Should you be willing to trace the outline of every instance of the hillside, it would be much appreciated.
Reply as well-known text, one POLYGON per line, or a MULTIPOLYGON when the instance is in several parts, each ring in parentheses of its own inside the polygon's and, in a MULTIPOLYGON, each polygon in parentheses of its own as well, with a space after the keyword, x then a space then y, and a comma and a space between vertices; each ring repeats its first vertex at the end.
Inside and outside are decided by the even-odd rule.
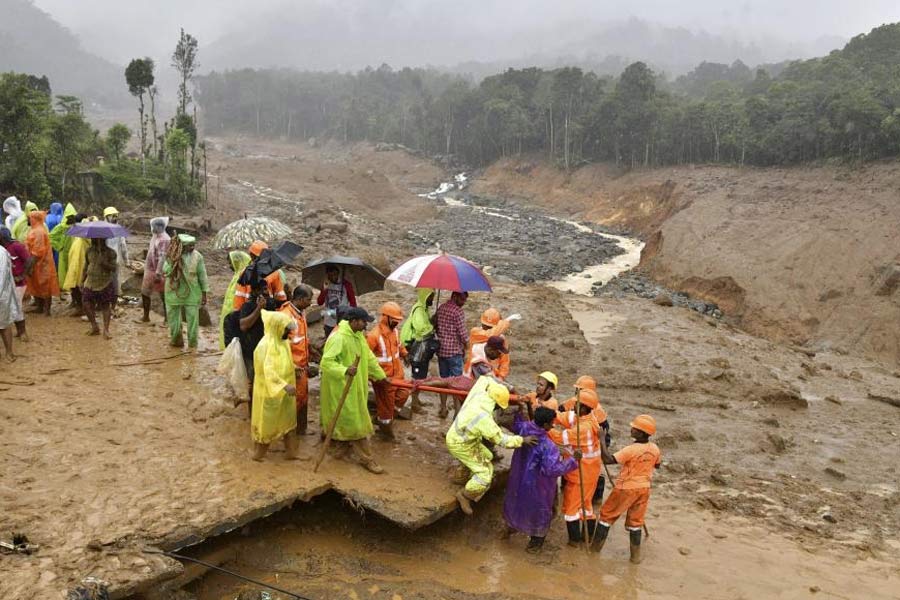
POLYGON ((123 68, 84 51, 77 37, 57 22, 49 15, 33 5, 31 0, 0 0, 0 72, 15 71, 48 77, 54 94, 69 94, 81 97, 86 104, 104 107, 120 107, 130 102, 124 79, 123 68))

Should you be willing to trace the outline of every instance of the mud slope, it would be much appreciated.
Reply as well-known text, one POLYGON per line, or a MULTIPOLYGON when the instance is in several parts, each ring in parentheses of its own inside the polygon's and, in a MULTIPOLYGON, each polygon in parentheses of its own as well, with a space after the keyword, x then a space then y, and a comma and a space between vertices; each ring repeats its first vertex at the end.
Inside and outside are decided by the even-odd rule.
POLYGON ((568 174, 532 162, 507 160, 492 167, 473 185, 475 193, 520 197, 556 210, 642 233, 648 242, 642 264, 659 282, 720 304, 728 316, 748 331, 772 339, 873 357, 894 365, 900 360, 900 342, 894 325, 900 308, 900 266, 900 202, 900 165, 881 164, 855 169, 831 167, 786 169, 743 169, 708 167, 685 167, 619 174, 604 166, 589 166, 568 174))

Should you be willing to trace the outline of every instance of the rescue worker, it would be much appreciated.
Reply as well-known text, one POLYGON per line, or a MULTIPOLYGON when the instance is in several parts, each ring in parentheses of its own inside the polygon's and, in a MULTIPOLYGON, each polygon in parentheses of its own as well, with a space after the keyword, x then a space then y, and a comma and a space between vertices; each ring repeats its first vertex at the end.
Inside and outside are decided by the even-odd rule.
POLYGON ((293 290, 291 301, 283 304, 278 310, 288 315, 296 323, 296 328, 292 330, 288 338, 290 343, 292 359, 295 367, 296 388, 297 432, 302 435, 307 433, 308 425, 308 391, 310 355, 314 351, 309 342, 307 322, 303 311, 311 305, 314 290, 309 286, 302 283, 293 290))
MULTIPOLYGON (((598 406, 593 412, 594 416, 597 421, 604 436, 607 446, 611 445, 610 425, 608 421, 608 414, 599 402, 599 394, 598 397, 598 406)), ((576 393, 580 390, 587 390, 596 391, 596 381, 592 376, 583 375, 578 378, 575 384, 576 393)), ((601 469, 593 501, 601 501, 605 488, 605 478, 601 469)), ((573 396, 561 404, 559 411, 569 411, 574 410, 577 398, 573 396)))
POLYGON ((661 466, 661 453, 657 445, 648 439, 657 432, 655 420, 651 415, 639 415, 630 424, 632 437, 634 442, 614 454, 610 453, 605 443, 601 442, 602 461, 606 464, 621 464, 621 470, 612 492, 602 506, 595 550, 599 552, 605 543, 611 526, 622 514, 626 514, 625 527, 629 532, 630 542, 630 561, 635 564, 640 563, 641 532, 644 522, 650 494, 651 480, 655 469, 661 466))
POLYGON ((348 377, 351 381, 346 400, 336 422, 332 437, 337 443, 338 452, 343 453, 352 450, 355 460, 372 473, 379 474, 385 472, 373 456, 369 438, 373 431, 372 422, 367 409, 368 380, 378 381, 385 378, 384 372, 368 346, 364 334, 367 324, 375 320, 362 307, 353 307, 344 313, 345 320, 340 321, 325 343, 321 364, 320 417, 324 432, 333 420, 348 377))
POLYGON ((376 413, 379 432, 387 439, 394 440, 393 423, 395 411, 403 407, 409 397, 409 390, 397 387, 389 383, 392 378, 402 379, 404 375, 402 360, 406 359, 408 350, 400 344, 398 328, 404 316, 401 308, 396 302, 386 302, 380 309, 381 318, 379 324, 367 334, 367 344, 375 355, 386 376, 383 380, 373 383, 376 403, 376 413))
POLYGON ((533 415, 534 411, 541 407, 548 408, 556 412, 558 409, 558 403, 553 395, 558 385, 558 378, 553 372, 545 371, 538 375, 535 391, 525 395, 529 408, 529 414, 533 415))
MULTIPOLYGON (((287 301, 287 295, 284 289, 284 281, 282 271, 278 270, 265 277, 268 289, 269 296, 275 300, 278 306, 287 301)), ((250 297, 251 293, 251 288, 250 284, 240 284, 240 278, 235 288, 233 306, 233 310, 240 310, 250 297)), ((265 242, 258 240, 252 243, 247 251, 251 257, 251 262, 245 269, 255 263, 260 257, 262 252, 270 247, 265 242)))
POLYGON ((524 444, 530 446, 537 444, 539 439, 533 435, 521 436, 505 433, 494 420, 493 413, 496 406, 506 410, 509 404, 510 393, 506 386, 482 377, 476 383, 453 422, 445 437, 445 441, 450 454, 462 463, 470 474, 464 488, 457 492, 456 497, 462 511, 469 516, 473 513, 472 502, 477 502, 490 487, 493 477, 492 452, 484 445, 485 440, 507 448, 519 448, 524 444))
MULTIPOLYGON (((464 367, 464 373, 469 373, 470 368, 473 357, 483 354, 483 346, 489 338, 497 336, 502 337, 508 330, 512 321, 521 319, 521 315, 515 314, 506 319, 502 319, 499 311, 494 308, 488 308, 481 314, 480 327, 471 328, 466 361, 464 367)), ((501 380, 505 380, 509 376, 510 364, 508 353, 491 362, 495 377, 501 380)))
MULTIPOLYGON (((412 352, 414 344, 426 344, 435 337, 435 331, 429 308, 433 305, 435 294, 433 289, 422 288, 416 290, 417 300, 412 307, 407 318, 400 331, 400 341, 408 351, 412 352)), ((411 360, 412 378, 419 380, 427 378, 429 364, 434 354, 434 351, 422 351, 422 361, 411 360)), ((414 412, 419 412, 416 406, 414 412)))
POLYGON ((567 526, 569 545, 576 546, 583 541, 582 522, 584 522, 589 539, 594 535, 596 524, 592 503, 599 475, 602 468, 599 439, 599 426, 592 413, 599 403, 596 392, 586 389, 578 391, 580 402, 578 415, 575 410, 558 413, 556 423, 561 429, 554 429, 550 434, 552 440, 564 448, 564 456, 573 456, 576 449, 581 451, 582 457, 579 461, 579 468, 567 473, 564 477, 562 512, 567 526))

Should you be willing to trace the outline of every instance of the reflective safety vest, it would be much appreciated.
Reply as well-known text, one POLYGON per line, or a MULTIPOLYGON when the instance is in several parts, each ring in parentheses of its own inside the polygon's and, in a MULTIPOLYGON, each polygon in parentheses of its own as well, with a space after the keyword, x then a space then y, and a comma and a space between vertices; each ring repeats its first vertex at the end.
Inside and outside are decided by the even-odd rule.
POLYGON ((593 414, 582 416, 576 427, 576 418, 574 410, 562 413, 558 413, 556 424, 562 427, 562 431, 556 430, 550 432, 551 439, 558 444, 562 445, 564 451, 571 456, 576 448, 581 450, 583 460, 599 460, 601 456, 599 434, 600 436, 600 428, 593 414))
POLYGON ((491 379, 482 377, 475 385, 479 390, 474 395, 470 393, 453 422, 445 437, 448 444, 459 445, 479 444, 483 440, 487 440, 495 444, 508 448, 516 448, 521 447, 523 440, 521 436, 510 434, 502 430, 493 419, 494 400, 488 395, 486 388, 491 379))
POLYGON ((401 359, 406 353, 406 349, 400 344, 398 329, 391 330, 383 321, 367 335, 367 342, 370 348, 375 355, 379 364, 389 378, 402 378, 404 374, 401 359))

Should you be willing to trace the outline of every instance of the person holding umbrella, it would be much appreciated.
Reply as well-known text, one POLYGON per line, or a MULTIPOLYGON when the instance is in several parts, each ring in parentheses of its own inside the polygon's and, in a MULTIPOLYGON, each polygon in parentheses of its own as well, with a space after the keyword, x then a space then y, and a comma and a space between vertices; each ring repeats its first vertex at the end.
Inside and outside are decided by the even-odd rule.
POLYGON ((169 245, 163 271, 166 278, 165 285, 165 301, 170 332, 170 344, 175 347, 183 347, 182 326, 182 313, 187 324, 188 342, 189 349, 197 349, 198 343, 200 306, 206 306, 209 287, 203 255, 195 250, 196 240, 192 235, 180 234, 169 245))
POLYGON ((326 340, 329 336, 337 324, 337 311, 342 308, 351 308, 357 306, 356 296, 352 283, 343 277, 341 269, 337 265, 329 264, 325 268, 326 277, 320 289, 320 293, 317 299, 317 304, 325 307, 323 322, 326 340))
POLYGON ((92 238, 85 254, 83 276, 80 286, 82 290, 82 300, 83 308, 91 325, 88 335, 95 336, 100 334, 95 312, 98 308, 102 311, 103 323, 103 337, 108 340, 111 336, 109 329, 113 305, 116 301, 115 276, 117 266, 116 252, 107 246, 105 238, 92 238))

